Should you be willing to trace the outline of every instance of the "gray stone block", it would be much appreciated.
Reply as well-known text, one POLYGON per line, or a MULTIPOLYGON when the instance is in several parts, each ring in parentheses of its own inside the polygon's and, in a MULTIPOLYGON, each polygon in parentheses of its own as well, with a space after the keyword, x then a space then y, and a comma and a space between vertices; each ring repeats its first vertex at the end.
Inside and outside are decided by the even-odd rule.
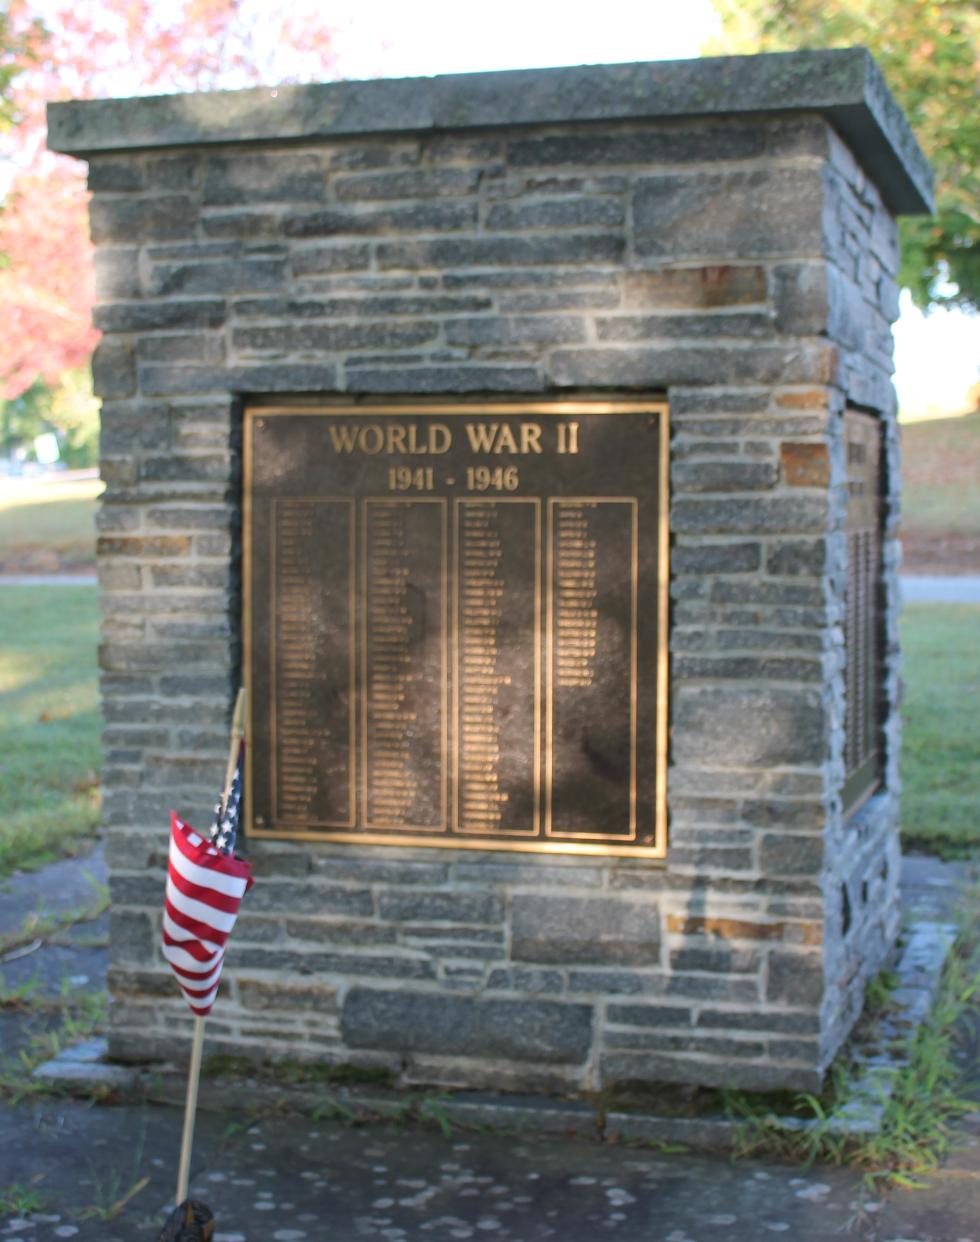
POLYGON ((603 1045, 606 1050, 649 1050, 659 1053, 669 1052, 707 1054, 718 1062, 729 1061, 736 1064, 741 1060, 758 1061, 766 1055, 766 1042, 759 1039, 701 1038, 688 1032, 677 1034, 651 1030, 633 1030, 613 1029, 604 1033, 603 1045))
POLYGON ((232 348, 241 353, 265 353, 284 354, 298 352, 336 352, 349 349, 386 349, 413 348, 433 341, 438 333, 438 324, 433 321, 417 320, 383 321, 360 323, 304 323, 285 326, 236 328, 232 334, 232 348))
POLYGON ((465 365, 403 367, 399 369, 349 365, 346 369, 346 386, 349 391, 363 393, 455 393, 478 392, 495 393, 504 392, 531 393, 541 391, 544 387, 542 376, 535 368, 524 366, 509 366, 483 365, 474 363, 465 365))
POLYGON ((669 959, 671 969, 680 972, 707 972, 721 974, 753 974, 759 970, 762 959, 758 950, 749 948, 723 945, 700 945, 693 943, 687 946, 671 949, 669 959))
POLYGON ((94 313, 95 326, 105 332, 142 332, 171 329, 208 328, 221 327, 225 321, 226 307, 223 301, 194 300, 185 302, 124 302, 96 307, 94 313))
POLYGON ((821 836, 766 833, 761 838, 759 848, 759 861, 761 869, 769 876, 788 875, 807 875, 818 876, 823 869, 825 857, 825 846, 821 836))
POLYGON ((713 308, 766 303, 768 295, 765 267, 756 264, 734 265, 726 263, 700 267, 666 268, 649 271, 628 271, 623 273, 623 289, 624 305, 631 309, 662 310, 713 308))
POLYGON ((265 297, 236 299, 231 306, 233 318, 298 321, 325 319, 368 318, 454 314, 458 315, 491 309, 493 304, 490 296, 427 294, 412 293, 398 295, 350 297, 265 297))
POLYGON ((121 909, 110 910, 110 947, 113 962, 139 963, 146 964, 156 961, 157 939, 149 916, 145 913, 121 909))
POLYGON ((477 271, 446 271, 439 278, 442 287, 452 290, 463 289, 495 290, 501 289, 570 290, 600 290, 616 294, 619 288, 618 277, 614 271, 574 267, 558 270, 540 269, 512 269, 477 271))
MULTIPOLYGON (((771 400, 771 391, 767 388, 719 388, 715 386, 707 389, 678 387, 671 391, 671 419, 685 419, 685 431, 691 430, 688 420, 701 416, 709 416, 714 420, 720 415, 756 415, 767 411, 771 400)), ((732 418, 719 425, 714 421, 698 425, 693 429, 719 435, 738 434, 743 429, 748 432, 756 425, 754 420, 739 421, 732 418)))
POLYGON ((714 312, 703 314, 663 313, 651 315, 621 315, 596 318, 596 333, 598 341, 615 342, 631 342, 664 339, 684 339, 767 338, 772 336, 772 321, 766 314, 726 311, 714 312))
POLYGON ((802 264, 775 264, 772 270, 773 300, 776 316, 776 327, 780 332, 793 335, 817 335, 827 332, 831 312, 828 265, 822 261, 802 264))
POLYGON ((377 264, 382 269, 417 269, 474 266, 482 267, 561 264, 603 261, 614 264, 622 259, 625 243, 623 236, 591 232, 549 235, 459 238, 441 238, 428 240, 382 243, 377 244, 377 264))
POLYGON ((396 856, 391 858, 386 850, 382 856, 351 857, 327 853, 321 845, 311 859, 314 869, 336 882, 346 881, 367 884, 377 883, 405 885, 436 885, 444 883, 448 874, 448 864, 437 861, 426 861, 396 856))
POLYGON ((103 340, 97 347, 92 360, 93 391, 103 399, 124 398, 134 395, 136 387, 135 351, 130 343, 103 340))
POLYGON ((659 1055, 654 1051, 609 1053, 600 1059, 600 1072, 603 1083, 622 1081, 677 1082, 716 1087, 734 1087, 756 1091, 784 1090, 789 1079, 796 1090, 819 1091, 822 1084, 822 1075, 816 1068, 794 1067, 790 1074, 783 1066, 761 1063, 741 1062, 728 1058, 717 1060, 691 1058, 680 1055, 659 1055))
POLYGON ((634 242, 637 256, 675 260, 682 258, 742 259, 821 254, 822 243, 822 214, 825 191, 820 169, 806 165, 692 174, 663 174, 637 179, 633 202, 634 242))
POLYGON ((379 910, 381 917, 403 924, 427 921, 448 922, 456 924, 488 924, 500 922, 503 916, 503 903, 501 897, 491 893, 467 892, 437 892, 414 889, 380 893, 379 910))
POLYGON ((279 258, 246 258, 238 260, 219 262, 156 263, 151 269, 146 290, 150 296, 163 296, 177 294, 242 293, 254 290, 279 289, 286 283, 286 260, 279 258))
POLYGON ((400 207, 361 209, 328 208, 312 212, 290 212, 282 219, 282 232, 286 237, 307 238, 353 235, 382 235, 393 232, 441 232, 476 228, 477 221, 476 203, 453 203, 429 202, 400 207))
POLYGON ((729 125, 674 128, 652 128, 646 131, 622 132, 596 130, 583 134, 567 134, 513 141, 507 147, 507 162, 514 167, 535 167, 555 165, 584 165, 589 167, 614 164, 639 165, 683 163, 751 158, 763 154, 766 134, 762 128, 736 122, 729 125))
POLYGON ((249 908, 256 913, 269 912, 279 915, 309 914, 314 915, 336 914, 370 916, 374 915, 374 902, 370 890, 325 885, 308 882, 278 882, 269 879, 253 888, 248 897, 249 908))
POLYGON ((498 307, 501 313, 523 313, 539 311, 590 310, 617 308, 620 300, 619 293, 613 290, 593 289, 578 290, 549 290, 499 294, 497 300, 498 307))
POLYGON ((236 983, 237 996, 241 1005, 247 1010, 286 1012, 303 1010, 318 1013, 337 1013, 337 989, 332 986, 307 983, 298 986, 290 983, 239 978, 236 983))
POLYGON ((291 259, 292 271, 295 277, 300 278, 305 276, 342 271, 356 271, 366 269, 370 266, 371 254, 368 244, 340 244, 321 246, 296 252, 291 259))
POLYGON ((577 316, 530 315, 509 317, 490 316, 448 319, 444 328, 446 341, 451 345, 476 346, 506 344, 510 345, 561 343, 585 340, 585 321, 577 316))
POLYGON ((734 498, 721 500, 676 498, 671 505, 671 525, 676 532, 688 534, 704 534, 823 533, 827 526, 828 514, 827 496, 813 495, 790 497, 781 495, 755 499, 734 498))
POLYGON ((201 226, 206 236, 216 238, 227 238, 247 241, 264 238, 276 238, 280 235, 281 216, 276 210, 260 210, 239 209, 224 211, 209 211, 201 216, 201 226))
POLYGON ((693 1010, 689 1007, 652 1004, 610 1004, 607 1008, 607 1021, 613 1024, 642 1027, 690 1027, 693 1021, 693 1010))
POLYGON ((512 960, 556 964, 583 964, 658 965, 660 960, 660 918, 657 903, 618 897, 572 897, 516 893, 511 902, 512 939, 511 952, 512 960))
POLYGON ((337 947, 394 944, 397 939, 397 929, 391 926, 385 926, 363 921, 358 922, 316 919, 287 918, 285 924, 286 935, 306 946, 313 944, 337 947))
POLYGON ((789 1005, 818 1005, 823 995, 824 981, 824 970, 822 958, 818 954, 787 950, 775 949, 770 952, 766 998, 769 1003, 781 1003, 789 1005))
POLYGON ((591 1006, 550 1001, 481 999, 424 992, 390 991, 352 987, 343 1006, 341 1029, 345 1043, 354 1048, 508 1059, 520 1062, 579 1063, 586 1059, 591 1041, 593 1014, 591 1006))
POLYGON ((826 809, 822 800, 802 801, 775 798, 766 800, 750 798, 743 801, 741 805, 743 820, 757 827, 777 827, 821 832, 826 824, 826 809))
POLYGON ((673 759, 675 763, 693 763, 766 768, 783 765, 822 765, 826 759, 827 723, 818 689, 738 686, 713 687, 679 685, 674 694, 672 714, 673 759))
POLYGON ((560 971, 517 967, 496 969, 491 972, 486 983, 487 990, 497 990, 533 994, 561 994, 564 990, 564 980, 560 971))
POLYGON ((485 227, 491 231, 508 231, 531 229, 622 227, 625 222, 625 206, 619 199, 590 197, 582 195, 575 197, 537 200, 529 202, 504 202, 493 204, 486 216, 485 227))
POLYGON ((820 1016, 816 1010, 803 1010, 790 1012, 765 1010, 724 1010, 703 1008, 698 1011, 696 1025, 700 1027, 734 1030, 786 1032, 796 1034, 818 1034, 820 1029, 820 1016))
POLYGON ((662 388, 675 385, 748 383, 753 384, 828 382, 833 366, 833 358, 824 345, 758 344, 744 347, 732 344, 709 346, 665 343, 631 348, 611 346, 600 349, 556 350, 551 357, 550 373, 555 384, 561 386, 594 385, 662 388))
POLYGON ((671 481, 674 492, 735 492, 771 489, 778 480, 779 474, 777 463, 758 461, 693 461, 675 463, 671 470, 671 481))
POLYGON ((730 543, 704 543, 697 546, 678 546, 671 550, 671 569, 674 574, 745 573, 758 570, 761 559, 761 548, 758 542, 734 542, 730 543))
POLYGON ((129 157, 101 157, 91 161, 88 172, 87 185, 89 192, 93 194, 110 193, 128 193, 139 192, 144 186, 143 170, 141 165, 129 157))
POLYGON ((693 656, 675 655, 672 660, 672 672, 675 678, 682 680, 731 679, 749 680, 757 682, 772 681, 784 681, 800 683, 822 681, 822 663, 816 660, 745 656, 693 656))
POLYGON ((94 198, 90 205, 90 228, 92 240, 96 245, 130 245, 134 243, 192 237, 197 214, 196 206, 190 197, 176 195, 136 199, 94 198))
POLYGON ((95 250, 94 259, 96 296, 98 300, 105 301, 138 297, 140 292, 139 265, 139 249, 134 247, 114 247, 95 250))
POLYGON ((783 540, 769 544, 766 551, 766 572, 771 575, 784 576, 804 576, 817 577, 822 576, 826 569, 826 542, 822 539, 817 540, 783 540))
POLYGON ((411 169, 332 178, 331 187, 336 198, 342 201, 392 199, 438 198, 471 194, 476 190, 480 175, 478 170, 465 168, 447 168, 443 169, 411 169))
POLYGON ((196 188, 199 180, 200 160, 196 153, 181 153, 148 160, 145 165, 146 184, 151 188, 163 190, 171 193, 184 192, 196 188))
POLYGON ((222 369, 218 367, 194 366, 177 367, 149 364, 139 367, 140 388, 147 395, 191 395, 199 393, 234 392, 250 393, 263 392, 313 392, 334 391, 338 382, 335 366, 300 363, 271 364, 222 369))
POLYGON ((317 152, 296 153, 287 151, 266 152, 249 151, 227 156, 208 156, 204 166, 203 203, 219 205, 238 205, 244 202, 275 202, 318 201, 323 199, 326 185, 323 156, 317 152))
POLYGON ((205 362, 212 363, 224 361, 225 352, 224 338, 216 334, 206 334, 198 332, 193 334, 179 334, 145 337, 139 341, 138 350, 140 360, 148 362, 205 362))

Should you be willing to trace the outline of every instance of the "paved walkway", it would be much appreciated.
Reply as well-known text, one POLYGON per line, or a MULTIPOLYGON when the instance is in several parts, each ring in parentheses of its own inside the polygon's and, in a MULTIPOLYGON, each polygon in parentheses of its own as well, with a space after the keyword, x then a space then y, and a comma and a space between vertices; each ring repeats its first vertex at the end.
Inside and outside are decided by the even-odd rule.
MULTIPOLYGON (((963 1122, 962 1146, 922 1191, 870 1191, 857 1171, 828 1167, 811 1168, 633 1146, 610 1139, 602 1143, 563 1135, 543 1137, 383 1124, 357 1126, 337 1117, 336 1100, 322 1092, 322 1120, 278 1115, 254 1116, 245 1092, 227 1099, 225 1111, 199 1116, 192 1172, 192 1193, 209 1204, 218 1222, 214 1242, 533 1242, 565 1242, 754 1242, 783 1235, 801 1242, 980 1242, 980 1111, 963 1122)), ((0 1201, 12 1185, 41 1197, 40 1208, 28 1213, 0 1210, 0 1242, 155 1242, 173 1191, 181 1125, 180 1110, 146 1105, 96 1106, 77 1100, 28 1096, 18 1107, 0 1103, 0 1201)), ((85 903, 102 858, 98 852, 0 885, 0 933, 21 928, 27 907, 64 912, 85 903)), ((0 961, 0 980, 7 990, 37 977, 42 993, 104 986, 106 949, 88 936, 0 961)), ((903 869, 903 899, 909 918, 943 919, 954 909, 964 868, 912 857, 903 869)), ((1 1060, 10 1065, 18 1045, 38 1030, 39 1018, 0 1008, 1 1060)))
POLYGON ((904 603, 980 604, 980 577, 973 576, 953 577, 924 576, 919 577, 906 576, 901 578, 901 586, 904 603))

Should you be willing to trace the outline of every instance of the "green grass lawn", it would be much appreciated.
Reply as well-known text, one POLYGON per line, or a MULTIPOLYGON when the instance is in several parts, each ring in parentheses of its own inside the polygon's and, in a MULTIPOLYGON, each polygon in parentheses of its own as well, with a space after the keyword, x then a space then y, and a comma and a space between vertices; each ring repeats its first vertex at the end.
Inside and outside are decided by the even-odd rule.
POLYGON ((951 531, 976 534, 980 531, 980 412, 959 417, 904 424, 901 429, 903 490, 902 501, 902 524, 905 531, 951 531))
POLYGON ((980 606, 913 605, 906 608, 902 623, 905 689, 903 706, 902 805, 903 844, 943 854, 963 854, 980 851, 980 654, 980 606))
POLYGON ((18 867, 33 866, 70 850, 73 843, 95 831, 99 815, 98 777, 100 754, 96 656, 97 634, 97 593, 92 587, 18 586, 0 588, 0 878, 18 867))
POLYGON ((0 481, 0 565, 14 571, 56 571, 60 567, 78 568, 94 565, 96 501, 104 486, 99 479, 57 478, 49 479, 9 479, 0 481))

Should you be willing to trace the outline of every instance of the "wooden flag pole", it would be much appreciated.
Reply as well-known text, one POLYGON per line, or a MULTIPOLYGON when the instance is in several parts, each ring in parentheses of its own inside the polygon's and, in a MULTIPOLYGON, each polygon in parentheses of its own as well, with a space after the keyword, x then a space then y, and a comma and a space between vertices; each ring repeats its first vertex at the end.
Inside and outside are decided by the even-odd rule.
MULTIPOLYGON (((205 1017, 196 1015, 191 1053, 178 1177, 176 1202, 178 1206, 187 1198, 191 1155, 202 1059, 205 1017)), ((222 799, 222 811, 226 806, 235 772, 241 740, 244 735, 246 692, 243 686, 238 693, 233 714, 229 753, 222 799)))
POLYGON ((245 731, 246 690, 242 686, 238 691, 232 721, 232 725, 228 760, 222 798, 222 810, 226 807, 237 763, 239 747, 245 731))
POLYGON ((187 1198, 190 1164, 202 1055, 205 1017, 196 1016, 190 1062, 181 1150, 178 1177, 176 1202, 179 1206, 187 1198))

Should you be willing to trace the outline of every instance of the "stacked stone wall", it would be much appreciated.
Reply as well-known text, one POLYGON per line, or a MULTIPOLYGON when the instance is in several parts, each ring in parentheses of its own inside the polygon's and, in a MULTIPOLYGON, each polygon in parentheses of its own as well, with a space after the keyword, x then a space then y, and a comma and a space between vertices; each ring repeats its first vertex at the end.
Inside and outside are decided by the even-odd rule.
MULTIPOLYGON (((249 842, 258 880, 236 928, 208 1047, 240 1054, 385 1064, 408 1081, 565 1090, 631 1078, 756 1087, 813 1087, 856 1016, 864 980, 878 969, 896 933, 895 719, 888 714, 888 788, 845 822, 840 800, 843 771, 844 408, 873 410, 885 424, 889 480, 898 478, 888 323, 895 317, 895 223, 845 145, 819 115, 779 118, 536 127, 430 136, 344 138, 278 148, 257 144, 91 157, 90 180, 98 284, 96 388, 103 401, 104 502, 100 518, 106 819, 112 875, 112 1052, 120 1058, 166 1057, 183 1046, 191 1019, 157 951, 169 808, 204 822, 223 770, 227 719, 239 672, 240 409, 246 397, 667 395, 671 406, 670 845, 665 866, 639 860, 249 842)), ((887 698, 896 703, 894 509, 886 541, 887 698)))

